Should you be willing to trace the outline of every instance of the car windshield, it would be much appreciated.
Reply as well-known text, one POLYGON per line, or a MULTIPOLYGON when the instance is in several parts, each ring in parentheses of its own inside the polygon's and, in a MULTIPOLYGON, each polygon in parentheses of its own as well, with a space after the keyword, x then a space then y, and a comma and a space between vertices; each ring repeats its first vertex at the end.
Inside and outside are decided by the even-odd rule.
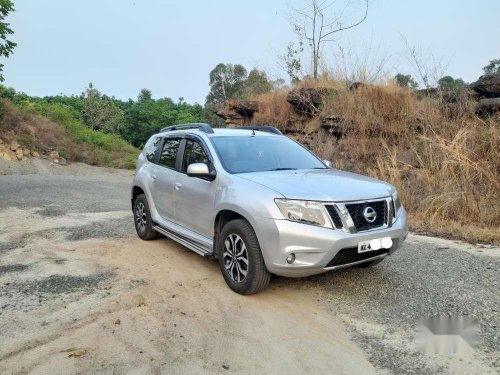
POLYGON ((311 153, 293 141, 285 137, 273 136, 233 136, 229 137, 213 137, 212 140, 215 147, 224 167, 231 173, 241 173, 283 170, 326 169, 325 165, 311 153))

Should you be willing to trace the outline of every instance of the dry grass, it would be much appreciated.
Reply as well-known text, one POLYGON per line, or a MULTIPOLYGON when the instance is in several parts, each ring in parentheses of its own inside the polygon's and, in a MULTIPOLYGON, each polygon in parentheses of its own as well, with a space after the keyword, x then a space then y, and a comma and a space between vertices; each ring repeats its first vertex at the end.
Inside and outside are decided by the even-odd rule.
MULTIPOLYGON (((278 92, 261 97, 265 111, 255 118, 254 122, 275 124, 281 128, 295 130, 301 128, 303 133, 292 135, 313 149, 321 158, 332 160, 336 167, 368 175, 388 181, 396 186, 409 213, 412 229, 448 235, 472 241, 500 243, 500 116, 481 119, 474 114, 475 102, 464 97, 457 103, 448 103, 442 99, 418 98, 408 90, 393 85, 364 87, 353 91, 342 91, 326 97, 321 116, 333 116, 339 119, 336 126, 344 135, 338 138, 333 136, 318 125, 318 119, 289 120, 294 118, 293 112, 285 100, 285 94, 278 92), (320 129, 310 135, 307 129, 320 129)), ((317 85, 325 88, 325 81, 317 85)))

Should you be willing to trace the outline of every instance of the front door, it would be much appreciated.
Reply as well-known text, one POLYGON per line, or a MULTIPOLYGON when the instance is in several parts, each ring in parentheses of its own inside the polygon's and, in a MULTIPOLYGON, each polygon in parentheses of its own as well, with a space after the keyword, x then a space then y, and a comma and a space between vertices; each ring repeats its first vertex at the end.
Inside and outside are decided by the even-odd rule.
POLYGON ((178 224, 186 227, 212 240, 214 228, 214 202, 217 184, 217 180, 211 181, 195 177, 190 177, 186 174, 188 165, 195 163, 204 163, 208 165, 209 170, 213 170, 213 165, 204 146, 198 141, 188 138, 185 145, 180 172, 175 176, 174 190, 175 214, 178 224))
POLYGON ((175 170, 178 151, 182 140, 179 138, 167 138, 164 142, 159 159, 158 164, 153 167, 153 171, 151 176, 153 180, 152 182, 153 188, 151 188, 154 204, 159 214, 162 218, 173 222, 175 218, 175 208, 173 202, 174 185, 176 174, 180 174, 175 170))

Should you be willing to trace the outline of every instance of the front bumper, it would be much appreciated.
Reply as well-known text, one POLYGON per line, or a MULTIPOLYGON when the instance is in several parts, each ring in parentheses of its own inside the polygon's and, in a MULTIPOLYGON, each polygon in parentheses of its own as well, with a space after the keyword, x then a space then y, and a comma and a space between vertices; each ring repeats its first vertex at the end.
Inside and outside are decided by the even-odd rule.
POLYGON ((292 277, 302 277, 317 274, 382 258, 393 253, 399 249, 407 236, 407 215, 404 208, 398 218, 390 228, 378 229, 355 233, 292 222, 287 220, 267 219, 259 220, 257 233, 260 245, 267 268, 272 273, 283 276, 292 277), (387 254, 380 254, 374 253, 374 257, 355 262, 328 267, 329 263, 337 254, 340 250, 348 248, 356 248, 359 242, 383 237, 392 237, 393 245, 387 254), (287 264, 286 259, 290 253, 294 253, 296 258, 294 264, 287 264))

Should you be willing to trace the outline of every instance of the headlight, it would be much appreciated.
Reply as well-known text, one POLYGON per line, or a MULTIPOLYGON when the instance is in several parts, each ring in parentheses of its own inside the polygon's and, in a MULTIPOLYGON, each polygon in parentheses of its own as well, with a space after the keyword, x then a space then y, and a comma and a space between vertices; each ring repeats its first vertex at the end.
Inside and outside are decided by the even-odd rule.
POLYGON ((394 191, 393 195, 392 193, 392 197, 394 208, 394 218, 397 218, 399 215, 400 210, 402 206, 397 191, 394 191))
POLYGON ((308 224, 321 226, 329 228, 333 228, 325 208, 320 202, 296 200, 279 199, 275 199, 276 203, 286 219, 297 222, 308 224))

